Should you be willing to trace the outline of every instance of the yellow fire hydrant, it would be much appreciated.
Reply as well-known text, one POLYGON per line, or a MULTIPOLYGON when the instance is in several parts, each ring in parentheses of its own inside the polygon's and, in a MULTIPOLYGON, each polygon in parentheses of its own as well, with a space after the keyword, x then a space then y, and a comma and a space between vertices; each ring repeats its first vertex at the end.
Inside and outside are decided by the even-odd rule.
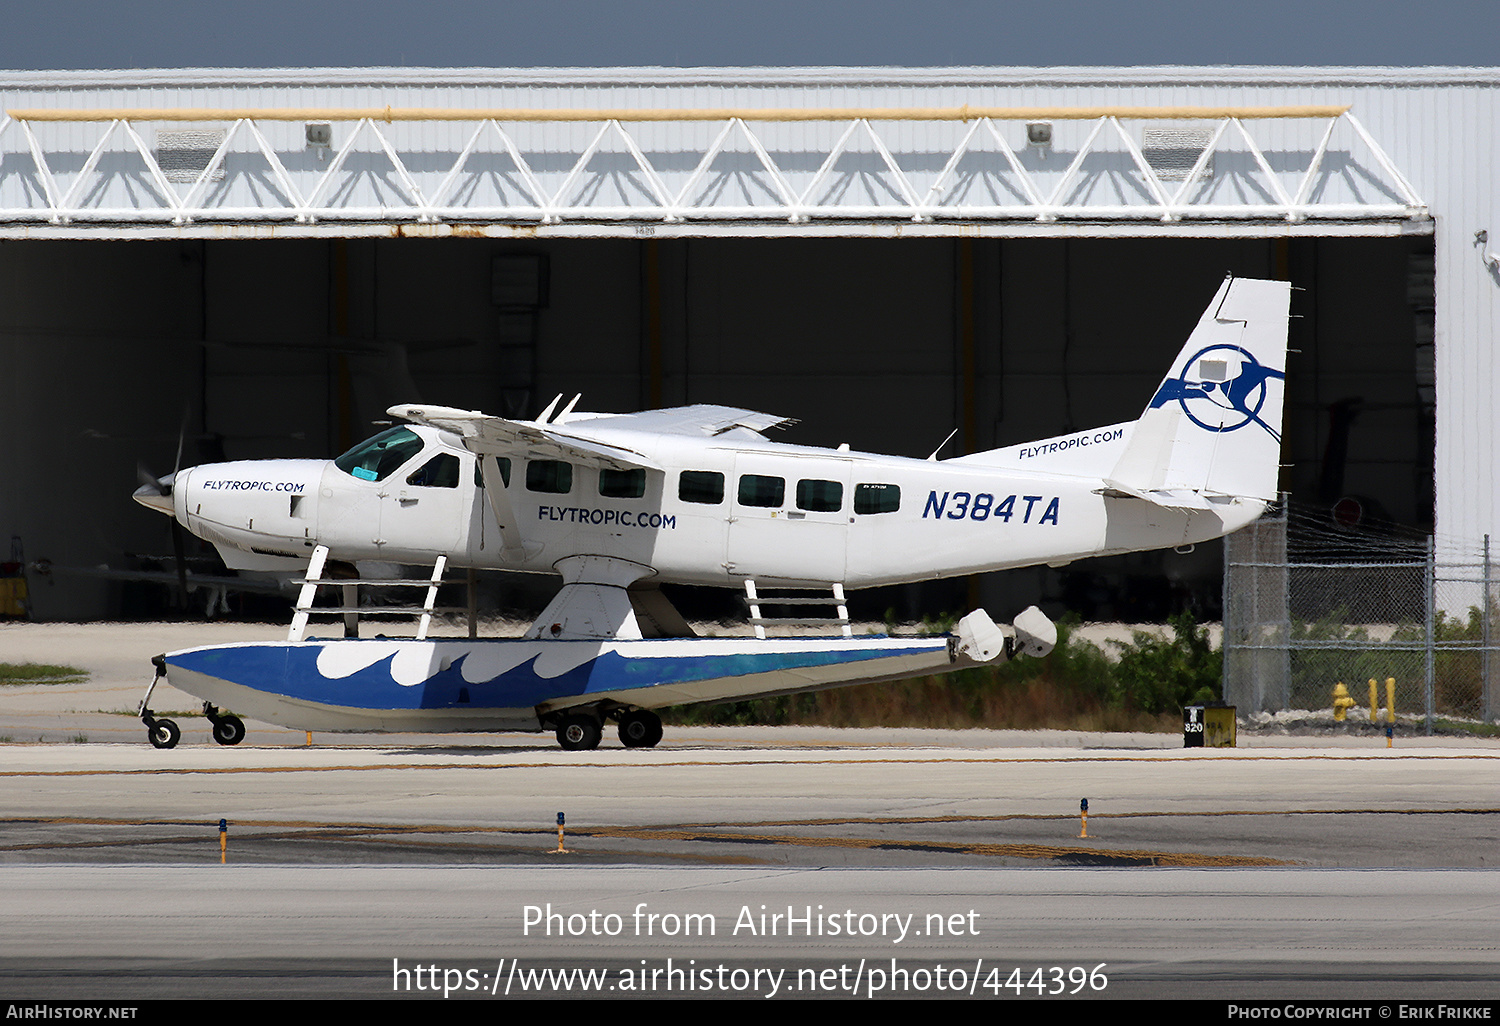
POLYGON ((1333 711, 1335 721, 1343 722, 1349 709, 1355 707, 1356 703, 1349 694, 1343 682, 1337 682, 1333 692, 1333 711))

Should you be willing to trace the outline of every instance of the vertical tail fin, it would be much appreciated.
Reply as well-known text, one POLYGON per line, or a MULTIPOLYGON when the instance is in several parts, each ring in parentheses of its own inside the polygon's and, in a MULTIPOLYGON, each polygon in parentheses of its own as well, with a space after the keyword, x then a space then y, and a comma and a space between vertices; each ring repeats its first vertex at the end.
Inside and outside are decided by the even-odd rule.
POLYGON ((1279 467, 1290 290, 1288 282, 1229 278, 1224 281, 1135 427, 1127 447, 1106 481, 1106 494, 1129 495, 1176 508, 1208 508, 1210 497, 1274 498, 1279 467))

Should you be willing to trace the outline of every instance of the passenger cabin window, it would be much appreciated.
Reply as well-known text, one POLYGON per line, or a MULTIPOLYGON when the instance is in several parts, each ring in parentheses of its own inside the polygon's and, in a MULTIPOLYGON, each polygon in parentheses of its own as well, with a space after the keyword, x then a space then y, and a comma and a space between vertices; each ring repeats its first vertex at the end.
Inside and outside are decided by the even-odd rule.
POLYGON ((459 482, 460 462, 456 455, 445 453, 436 456, 406 478, 407 485, 430 487, 457 488, 459 482))
POLYGON ((898 512, 900 505, 900 486, 893 484, 870 483, 856 485, 854 500, 854 513, 862 515, 898 512))
POLYGON ((570 493, 572 485, 572 465, 566 462, 545 460, 534 460, 527 463, 526 486, 529 491, 559 494, 570 493))
POLYGON ((725 477, 723 473, 703 471, 682 471, 679 480, 679 499, 685 502, 703 504, 717 504, 722 502, 724 497, 725 477))
POLYGON ((784 504, 785 492, 785 483, 784 478, 758 475, 743 475, 739 478, 738 499, 739 505, 758 507, 779 507, 784 504))
POLYGON ((506 457, 495 457, 495 462, 499 470, 503 484, 508 488, 511 482, 511 460, 506 457))
POLYGON ((599 473, 599 494, 604 497, 617 498, 639 498, 643 496, 645 489, 646 473, 644 469, 636 469, 621 471, 601 469, 599 473))
POLYGON ((799 480, 797 487, 797 509, 815 512, 837 512, 841 509, 843 486, 841 482, 822 480, 799 480))
POLYGON ((335 466, 359 480, 380 482, 418 453, 423 447, 422 439, 407 427, 393 427, 359 444, 336 459, 335 466))

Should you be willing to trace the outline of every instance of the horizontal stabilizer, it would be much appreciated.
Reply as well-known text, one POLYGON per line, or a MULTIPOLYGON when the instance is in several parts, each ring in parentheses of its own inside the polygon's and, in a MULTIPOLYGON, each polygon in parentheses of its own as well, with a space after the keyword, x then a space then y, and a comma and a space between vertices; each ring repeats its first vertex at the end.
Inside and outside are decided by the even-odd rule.
POLYGON ((1188 489, 1161 489, 1146 491, 1127 487, 1106 479, 1104 488, 1099 490, 1099 494, 1113 498, 1137 498, 1169 509, 1186 510, 1205 510, 1213 508, 1209 498, 1202 493, 1188 489))

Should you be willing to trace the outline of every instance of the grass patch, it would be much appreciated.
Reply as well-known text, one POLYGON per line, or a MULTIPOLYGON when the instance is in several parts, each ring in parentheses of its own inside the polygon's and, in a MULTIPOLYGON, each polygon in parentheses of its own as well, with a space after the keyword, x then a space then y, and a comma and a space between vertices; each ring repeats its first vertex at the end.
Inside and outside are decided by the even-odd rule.
MULTIPOLYGON (((203 715, 202 709, 176 711, 152 709, 152 713, 157 719, 168 718, 190 718, 203 715)), ((125 716, 134 719, 139 719, 139 713, 133 709, 110 709, 98 708, 92 711, 96 714, 125 716)))
POLYGON ((79 683, 88 679, 87 671, 71 666, 33 663, 0 663, 0 685, 14 685, 79 683))
POLYGON ((1434 731, 1439 733, 1456 734, 1463 734, 1484 737, 1500 737, 1500 723, 1490 723, 1479 721, 1455 721, 1436 717, 1434 721, 1434 731))

